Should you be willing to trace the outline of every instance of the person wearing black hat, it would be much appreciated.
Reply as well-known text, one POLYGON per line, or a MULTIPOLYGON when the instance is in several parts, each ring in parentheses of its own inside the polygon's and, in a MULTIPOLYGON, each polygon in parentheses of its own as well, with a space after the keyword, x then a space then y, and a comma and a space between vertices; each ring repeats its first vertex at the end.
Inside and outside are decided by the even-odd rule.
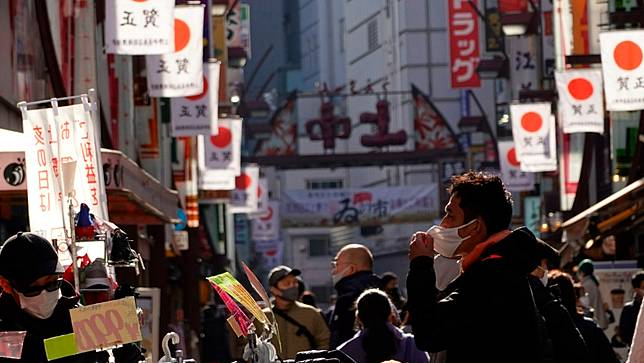
MULTIPOLYGON (((69 310, 78 307, 79 296, 71 285, 62 279, 64 270, 53 247, 49 241, 33 233, 21 232, 7 239, 0 250, 0 288, 2 292, 0 296, 0 331, 27 331, 23 346, 21 359, 17 360, 0 358, 0 362, 15 362, 19 361, 33 363, 47 362, 43 340, 73 332, 69 310)), ((53 361, 58 362, 107 362, 108 357, 107 353, 89 352, 53 361)), ((138 362, 140 351, 135 347, 126 347, 113 351, 118 362, 138 362)))
MULTIPOLYGON (((279 330, 282 349, 280 351, 278 342, 272 341, 278 352, 278 356, 283 359, 293 359, 298 352, 319 349, 328 349, 330 334, 327 326, 318 309, 297 301, 299 296, 297 276, 301 275, 301 271, 285 266, 278 266, 270 271, 268 281, 274 301, 272 307, 279 330)), ((265 308, 266 313, 270 311, 265 308)))

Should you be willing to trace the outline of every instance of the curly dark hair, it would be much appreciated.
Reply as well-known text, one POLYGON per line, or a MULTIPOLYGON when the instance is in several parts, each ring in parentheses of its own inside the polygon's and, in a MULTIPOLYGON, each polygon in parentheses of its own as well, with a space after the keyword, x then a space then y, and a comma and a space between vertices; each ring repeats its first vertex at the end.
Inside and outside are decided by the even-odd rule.
POLYGON ((506 188, 500 177, 486 172, 476 171, 469 171, 459 175, 451 176, 450 185, 447 190, 450 195, 457 195, 460 199, 460 208, 464 211, 466 223, 478 217, 482 218, 490 235, 508 228, 511 222, 512 214, 512 207, 513 203, 511 194, 506 188))

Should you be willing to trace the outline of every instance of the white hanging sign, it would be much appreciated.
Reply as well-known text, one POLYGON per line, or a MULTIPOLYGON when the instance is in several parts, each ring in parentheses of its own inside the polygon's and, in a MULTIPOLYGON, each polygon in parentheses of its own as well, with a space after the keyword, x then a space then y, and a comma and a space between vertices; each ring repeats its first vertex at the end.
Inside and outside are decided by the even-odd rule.
POLYGON ((268 209, 269 205, 269 197, 268 178, 264 177, 260 177, 257 190, 257 196, 258 200, 257 209, 257 213, 258 215, 266 213, 268 209))
POLYGON ((218 133, 214 136, 209 136, 201 135, 198 137, 199 145, 199 189, 206 190, 231 190, 235 189, 235 177, 241 173, 240 163, 241 157, 241 136, 242 130, 241 119, 220 119, 218 125, 218 133))
POLYGON ((88 101, 86 103, 56 108, 57 115, 53 108, 23 111, 23 128, 28 145, 25 149, 30 230, 48 239, 65 240, 65 227, 69 228, 67 195, 71 194, 74 209, 77 213, 81 203, 87 204, 92 214, 104 220, 108 220, 107 203, 101 160, 98 136, 92 117, 91 106, 88 101), (69 181, 73 180, 73 190, 63 192, 63 183, 65 179, 69 181), (74 176, 63 176, 64 170, 73 170, 74 176))
POLYGON ((161 55, 146 55, 146 62, 148 86, 148 92, 151 97, 181 97, 199 95, 203 89, 203 34, 204 6, 200 5, 178 6, 174 8, 174 52, 161 55))
POLYGON ((553 171, 557 169, 556 154, 556 139, 554 117, 551 117, 551 107, 550 103, 533 103, 531 104, 516 104, 510 105, 510 111, 512 122, 512 130, 516 151, 517 158, 521 163, 521 170, 529 172, 553 171))
POLYGON ((500 160, 500 165, 504 183, 507 185, 509 191, 515 192, 530 191, 534 190, 534 174, 522 171, 520 167, 521 163, 517 158, 514 142, 510 141, 498 141, 498 149, 500 160))
POLYGON ((603 134, 604 130, 604 114, 602 94, 602 79, 601 70, 597 69, 585 69, 581 70, 571 70, 563 72, 556 72, 555 76, 560 103, 559 104, 562 109, 563 121, 563 133, 576 133, 591 132, 603 134))
POLYGON ((535 35, 529 36, 514 36, 505 38, 508 50, 508 55, 510 59, 511 86, 513 99, 519 99, 519 92, 522 90, 533 90, 538 88, 539 80, 539 61, 537 57, 540 40, 535 35))
POLYGON ((171 99, 171 132, 173 137, 195 136, 200 134, 207 135, 216 135, 218 131, 218 102, 219 76, 220 62, 214 62, 203 64, 204 75, 203 80, 203 90, 199 95, 171 99))
POLYGON ((258 200, 257 195, 257 188, 259 181, 259 167, 255 166, 245 166, 242 170, 240 175, 235 178, 235 188, 232 193, 230 204, 230 213, 256 213, 258 200))
POLYGON ((252 231, 252 239, 255 241, 260 241, 275 240, 279 238, 280 225, 279 214, 279 201, 270 201, 267 206, 265 213, 260 215, 256 218, 251 221, 252 231))
POLYGON ((173 24, 174 0, 137 1, 127 0, 111 0, 105 2, 105 44, 107 53, 135 55, 143 55, 172 53, 174 49, 174 28, 173 24))
POLYGON ((600 33, 601 56, 604 79, 604 88, 606 96, 606 108, 610 111, 631 111, 644 109, 644 67, 642 63, 643 59, 644 39, 644 30, 621 30, 600 33))

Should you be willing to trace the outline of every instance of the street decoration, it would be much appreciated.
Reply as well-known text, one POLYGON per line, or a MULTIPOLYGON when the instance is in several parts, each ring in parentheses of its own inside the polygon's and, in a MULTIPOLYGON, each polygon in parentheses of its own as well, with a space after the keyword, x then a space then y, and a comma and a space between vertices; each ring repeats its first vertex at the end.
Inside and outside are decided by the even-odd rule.
POLYGON ((232 193, 229 209, 231 213, 244 213, 249 214, 256 213, 258 208, 258 200, 257 191, 259 180, 259 167, 255 166, 246 166, 242 168, 240 175, 235 178, 235 188, 232 193))
POLYGON ((415 136, 415 148, 417 151, 422 150, 435 150, 456 149, 460 147, 455 134, 447 121, 428 97, 419 90, 416 86, 412 84, 412 95, 414 100, 415 110, 414 124, 415 136))
POLYGON ((540 40, 537 36, 533 35, 528 36, 514 37, 506 37, 506 45, 510 63, 510 79, 511 85, 512 99, 518 100, 520 91, 525 90, 533 90, 539 87, 540 77, 538 68, 539 62, 537 58, 540 40))
POLYGON ((135 55, 165 54, 173 51, 174 28, 173 24, 174 16, 174 0, 138 1, 124 0, 105 1, 105 44, 107 53, 135 55))
POLYGON ((295 155, 297 148, 297 122, 295 112, 295 102, 298 94, 294 91, 289 94, 283 105, 276 110, 272 116, 270 121, 271 129, 271 135, 269 139, 260 141, 255 149, 254 155, 261 156, 295 155))
POLYGON ((597 69, 584 69, 580 70, 570 70, 563 72, 556 72, 555 75, 559 97, 559 104, 562 116, 563 132, 568 133, 593 132, 603 134, 604 128, 604 114, 602 92, 602 78, 601 71, 597 69))
POLYGON ((148 87, 148 92, 151 97, 182 97, 199 95, 203 90, 203 37, 204 5, 191 5, 187 6, 177 6, 174 10, 174 52, 158 55, 146 55, 146 64, 148 87))
POLYGON ((235 189, 235 179, 241 172, 241 167, 240 163, 241 157, 242 119, 221 119, 219 122, 217 135, 203 136, 199 136, 199 188, 203 190, 231 190, 235 189))
POLYGON ((336 139, 348 139, 351 134, 351 122, 350 117, 335 115, 335 105, 332 98, 325 85, 319 91, 321 101, 319 118, 308 120, 305 124, 306 131, 311 141, 323 141, 323 147, 325 151, 334 150, 336 145, 336 139))
POLYGON ((606 96, 606 108, 610 111, 632 111, 644 109, 644 67, 642 63, 644 56, 644 30, 618 30, 600 33, 601 56, 604 81, 604 88, 606 96))
POLYGON ((432 183, 418 186, 364 188, 348 189, 316 190, 291 190, 283 191, 281 195, 281 222, 284 227, 307 226, 328 226, 341 225, 399 223, 410 221, 427 221, 438 216, 438 186, 432 183))
POLYGON ((552 171, 557 169, 556 140, 556 132, 554 118, 551 114, 551 107, 550 103, 533 103, 529 104, 516 104, 510 105, 510 111, 512 122, 512 129, 513 137, 516 149, 516 155, 521 164, 521 171, 533 172, 552 171))
POLYGON ((216 135, 218 131, 218 106, 219 76, 220 62, 213 62, 203 64, 203 89, 201 93, 195 96, 181 97, 176 97, 171 99, 171 135, 175 137, 204 135, 216 135))
POLYGON ((269 198, 269 185, 267 177, 260 177, 257 187, 257 195, 258 201, 256 214, 253 215, 252 218, 258 217, 268 212, 269 204, 270 203, 269 198))
POLYGON ((476 7, 478 6, 478 0, 473 0, 468 2, 460 0, 448 0, 448 28, 450 52, 450 61, 451 87, 455 89, 460 88, 476 88, 480 87, 481 83, 476 69, 478 65, 480 56, 479 23, 476 7))
POLYGON ((279 201, 270 201, 268 205, 265 213, 252 220, 251 225, 251 233, 253 241, 267 241, 276 240, 279 238, 280 224, 280 206, 279 201))
POLYGON ((510 192, 517 192, 530 191, 534 190, 534 174, 522 171, 520 167, 521 163, 517 158, 515 146, 513 141, 499 141, 498 145, 500 161, 500 166, 503 180, 510 192))
POLYGON ((379 148, 387 146, 404 145, 407 140, 407 135, 404 129, 391 133, 389 131, 389 125, 391 121, 390 116, 390 103, 388 102, 386 93, 387 91, 387 82, 382 85, 385 93, 383 98, 379 98, 376 104, 377 113, 368 112, 364 112, 360 114, 359 120, 361 124, 370 124, 375 125, 377 129, 375 134, 362 135, 360 141, 363 146, 368 147, 379 147, 379 148))

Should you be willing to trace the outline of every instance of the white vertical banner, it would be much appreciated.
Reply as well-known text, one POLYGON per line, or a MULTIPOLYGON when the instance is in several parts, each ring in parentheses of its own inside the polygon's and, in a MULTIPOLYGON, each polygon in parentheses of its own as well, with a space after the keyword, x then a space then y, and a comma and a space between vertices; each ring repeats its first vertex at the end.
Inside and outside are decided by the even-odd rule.
POLYGON ((260 177, 257 190, 257 196, 258 200, 257 209, 257 214, 263 214, 267 212, 269 205, 269 187, 268 178, 264 177, 260 177))
POLYGON ((255 241, 275 240, 279 238, 280 225, 279 212, 279 208, 280 206, 279 201, 270 201, 267 206, 266 211, 262 214, 258 215, 258 217, 252 220, 251 225, 252 239, 255 241))
POLYGON ((218 131, 218 98, 220 62, 214 62, 203 64, 203 89, 201 93, 195 96, 181 97, 176 97, 171 99, 171 136, 176 137, 192 136, 201 135, 216 135, 218 131))
POLYGON ((507 185, 509 191, 513 192, 532 191, 534 188, 534 174, 522 171, 520 167, 521 163, 517 158, 515 146, 513 141, 498 141, 498 147, 501 171, 504 183, 507 185))
POLYGON ((235 177, 241 173, 240 159, 241 161, 241 137, 242 130, 241 119, 220 119, 218 125, 218 131, 217 135, 211 136, 200 135, 198 138, 199 146, 199 189, 206 190, 231 190, 235 189, 235 177))
POLYGON ((580 70, 570 70, 563 72, 556 72, 555 75, 561 110, 563 129, 563 133, 576 133, 591 132, 603 134, 604 130, 604 114, 602 94, 603 88, 601 70, 597 69, 582 69, 580 70))
POLYGON ((610 111, 632 111, 644 109, 644 68, 642 64, 644 43, 644 30, 619 30, 600 33, 601 56, 604 79, 604 88, 606 96, 606 108, 610 111))
POLYGON ((572 10, 570 0, 553 0, 553 5, 554 9, 553 14, 554 41, 555 49, 555 58, 556 70, 563 70, 565 67, 565 55, 571 55, 573 50, 572 15, 572 10))
POLYGON ((283 244, 282 240, 277 239, 275 240, 260 240, 255 242, 255 252, 261 255, 260 265, 266 270, 269 270, 275 267, 283 264, 283 244))
POLYGON ((235 178, 235 188, 232 193, 229 209, 231 213, 256 213, 258 201, 257 194, 257 188, 259 181, 259 166, 246 166, 242 168, 240 175, 235 178))
POLYGON ((107 53, 135 55, 158 54, 172 53, 174 49, 174 28, 173 24, 174 0, 139 1, 135 0, 110 0, 105 2, 105 43, 107 53))
POLYGON ((161 55, 146 55, 146 62, 148 86, 148 92, 151 97, 181 97, 199 95, 203 89, 203 35, 204 5, 186 5, 174 7, 174 52, 161 55))
POLYGON ((23 128, 28 145, 25 150, 30 227, 31 231, 49 239, 65 240, 65 227, 69 227, 67 212, 68 199, 67 194, 71 194, 74 209, 78 211, 81 203, 87 204, 92 214, 107 221, 107 204, 102 169, 98 137, 92 117, 91 106, 86 99, 86 103, 62 107, 23 111, 23 128), (73 190, 63 190, 63 164, 76 161, 73 190))
POLYGON ((539 63, 538 52, 540 39, 533 35, 528 36, 514 36, 505 38, 508 55, 510 59, 511 86, 513 100, 519 100, 519 91, 524 90, 537 89, 539 85, 539 63))
POLYGON ((529 172, 553 171, 557 169, 556 150, 555 120, 551 115, 551 103, 532 103, 530 104, 516 104, 510 105, 510 111, 512 122, 512 131, 516 149, 516 154, 518 159, 521 163, 521 170, 529 172))

